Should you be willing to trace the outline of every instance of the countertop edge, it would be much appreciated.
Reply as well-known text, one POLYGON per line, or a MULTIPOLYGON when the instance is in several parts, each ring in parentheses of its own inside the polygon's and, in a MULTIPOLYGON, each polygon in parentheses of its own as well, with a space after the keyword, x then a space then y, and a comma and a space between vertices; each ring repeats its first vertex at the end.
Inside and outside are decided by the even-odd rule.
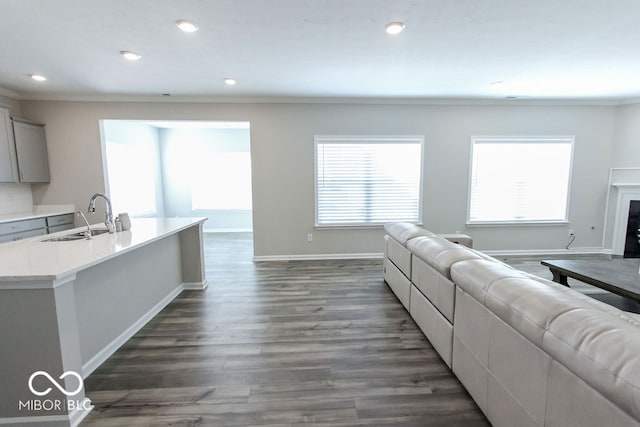
MULTIPOLYGON (((10 276, 0 276, 0 290, 19 289, 52 289, 74 280, 77 273, 135 250, 155 242, 168 236, 179 233, 189 228, 203 224, 208 219, 205 217, 196 217, 194 218, 188 218, 191 222, 178 226, 160 234, 114 253, 111 253, 99 259, 87 263, 77 267, 54 274, 36 275, 10 276)), ((32 238, 21 241, 9 243, 10 244, 20 244, 37 243, 57 235, 63 235, 68 234, 86 229, 85 227, 80 227, 75 229, 32 238)), ((91 228, 101 228, 99 225, 91 228)))

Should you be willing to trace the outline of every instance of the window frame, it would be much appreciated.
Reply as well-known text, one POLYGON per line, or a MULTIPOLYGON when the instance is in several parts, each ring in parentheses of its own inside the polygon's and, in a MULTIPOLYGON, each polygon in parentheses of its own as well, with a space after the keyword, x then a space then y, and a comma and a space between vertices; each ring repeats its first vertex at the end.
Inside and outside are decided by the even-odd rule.
POLYGON ((424 165, 424 159, 425 139, 423 135, 314 135, 314 228, 319 229, 357 229, 380 228, 384 227, 384 222, 368 223, 343 223, 319 224, 319 202, 318 155, 318 144, 331 143, 338 144, 341 142, 348 144, 360 143, 367 144, 375 143, 382 144, 410 142, 419 144, 420 148, 419 160, 420 173, 418 185, 418 206, 417 221, 411 222, 422 226, 423 212, 424 165))
POLYGON ((522 225, 531 226, 560 225, 569 223, 569 217, 571 193, 573 178, 573 172, 575 145, 575 135, 535 135, 497 136, 477 135, 471 137, 469 161, 466 226, 470 227, 483 226, 517 226, 522 225), (565 205, 565 214, 563 219, 545 219, 539 220, 525 219, 519 220, 515 219, 509 220, 471 220, 471 206, 473 181, 474 149, 476 141, 486 142, 505 143, 513 142, 522 143, 543 143, 552 144, 560 142, 570 144, 570 150, 569 167, 567 181, 567 191, 565 205))

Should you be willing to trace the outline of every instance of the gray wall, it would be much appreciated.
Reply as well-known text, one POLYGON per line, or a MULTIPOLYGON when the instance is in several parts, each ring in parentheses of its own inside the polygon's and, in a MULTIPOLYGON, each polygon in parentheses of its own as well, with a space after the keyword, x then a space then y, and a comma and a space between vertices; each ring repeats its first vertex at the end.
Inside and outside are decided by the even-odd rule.
MULTIPOLYGON (((30 210, 33 203, 32 198, 31 185, 18 183, 0 183, 0 214, 22 212, 30 210)), ((12 98, 6 96, 0 95, 0 107, 4 107, 9 109, 9 114, 13 117, 22 117, 20 102, 12 98)))
POLYGON ((382 229, 314 230, 313 139, 314 134, 419 134, 425 136, 424 225, 435 232, 465 232, 472 235, 478 248, 484 250, 540 250, 565 248, 568 228, 575 229, 577 237, 573 247, 600 247, 608 171, 612 161, 616 106, 553 106, 505 104, 497 105, 415 105, 300 103, 261 104, 78 102, 42 101, 22 101, 22 109, 26 117, 46 123, 50 151, 52 183, 34 187, 34 200, 39 203, 74 203, 82 207, 91 193, 104 190, 98 121, 102 119, 173 119, 250 121, 253 186, 253 205, 254 247, 256 256, 368 253, 382 252, 382 229), (471 135, 576 135, 575 154, 568 225, 507 227, 465 227, 468 185, 470 142, 471 135), (307 233, 313 233, 313 242, 306 242, 307 233))

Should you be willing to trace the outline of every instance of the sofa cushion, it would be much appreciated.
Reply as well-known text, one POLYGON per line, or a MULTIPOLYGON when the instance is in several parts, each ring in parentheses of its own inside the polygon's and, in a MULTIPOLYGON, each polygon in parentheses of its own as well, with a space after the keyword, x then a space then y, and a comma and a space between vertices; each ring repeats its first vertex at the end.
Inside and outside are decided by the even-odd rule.
POLYGON ((445 239, 437 237, 431 237, 410 240, 407 245, 410 251, 417 257, 423 260, 441 274, 450 279, 450 269, 453 264, 457 262, 469 259, 479 258, 475 251, 451 242, 445 239))
POLYGON ((549 370, 545 427, 638 427, 638 421, 634 419, 617 405, 605 397, 597 390, 589 385, 556 361, 552 361, 549 370))
POLYGON ((590 303, 577 299, 573 295, 529 278, 507 278, 494 281, 488 288, 484 305, 500 318, 536 345, 540 346, 545 332, 553 320, 564 313, 575 310, 593 308, 590 303))
POLYGON ((383 261, 383 276, 385 281, 405 308, 409 311, 409 303, 411 283, 407 277, 397 268, 395 264, 386 258, 383 261))
POLYGON ((412 267, 411 280, 414 285, 447 319, 451 323, 453 324, 454 316, 455 286, 451 280, 441 274, 421 259, 414 255, 412 259, 412 267))
POLYGON ((385 234, 386 252, 386 258, 393 262, 407 278, 411 278, 411 271, 412 267, 411 265, 412 257, 411 253, 407 248, 407 247, 401 244, 391 237, 385 234))
POLYGON ((619 315, 613 315, 596 308, 569 310, 556 317, 550 324, 542 342, 542 348, 569 370, 633 417, 640 420, 640 327, 632 321, 627 321, 619 315))
POLYGON ((467 260, 454 265, 452 269, 452 278, 456 284, 483 304, 498 317, 536 345, 540 346, 544 334, 551 322, 558 316, 567 311, 595 307, 588 300, 576 297, 576 292, 552 282, 533 279, 524 273, 510 268, 502 264, 486 260, 467 260))
POLYGON ((488 260, 473 259, 455 263, 450 272, 454 282, 508 325, 559 362, 583 381, 634 418, 640 419, 640 324, 636 318, 615 308, 603 304, 562 285, 529 275, 488 260))
POLYGON ((401 222, 395 223, 388 223, 384 225, 385 232, 402 245, 406 246, 408 240, 421 236, 434 236, 434 234, 416 225, 411 223, 401 222))
POLYGON ((500 262, 496 262, 486 259, 478 258, 465 260, 457 263, 451 267, 451 277, 454 283, 477 300, 484 305, 485 301, 485 295, 488 288, 494 281, 505 278, 527 278, 526 274, 518 270, 516 270, 500 262))
POLYGON ((611 305, 595 299, 588 295, 576 291, 571 288, 549 280, 528 273, 524 273, 530 278, 551 287, 553 287, 561 292, 565 292, 571 295, 571 297, 581 301, 581 303, 611 314, 625 321, 640 327, 640 314, 637 314, 623 311, 611 305))

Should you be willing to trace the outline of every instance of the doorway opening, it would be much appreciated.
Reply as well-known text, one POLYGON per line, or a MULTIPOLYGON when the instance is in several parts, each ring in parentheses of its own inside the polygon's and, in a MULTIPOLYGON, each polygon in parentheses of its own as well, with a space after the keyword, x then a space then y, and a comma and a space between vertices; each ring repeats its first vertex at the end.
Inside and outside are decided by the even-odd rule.
POLYGON ((207 217, 204 227, 204 232, 252 232, 252 212, 250 130, 250 122, 238 121, 215 121, 101 120, 102 143, 106 189, 113 204, 114 212, 127 212, 134 217, 207 217))

